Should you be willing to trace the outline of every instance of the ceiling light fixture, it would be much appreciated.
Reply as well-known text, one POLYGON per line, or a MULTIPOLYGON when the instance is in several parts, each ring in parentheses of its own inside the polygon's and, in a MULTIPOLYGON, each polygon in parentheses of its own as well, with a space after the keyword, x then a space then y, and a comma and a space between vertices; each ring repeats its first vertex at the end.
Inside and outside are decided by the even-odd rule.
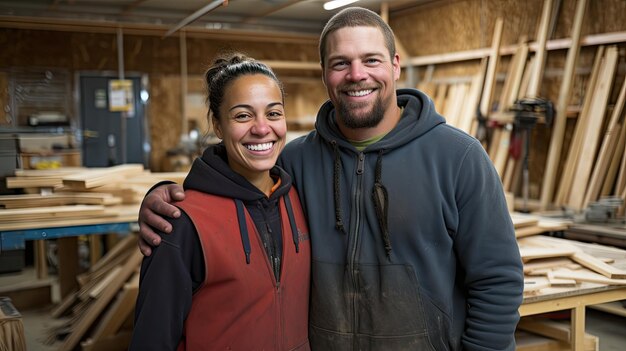
POLYGON ((345 6, 355 2, 359 0, 333 0, 325 3, 324 2, 323 8, 326 10, 333 10, 337 8, 345 6))

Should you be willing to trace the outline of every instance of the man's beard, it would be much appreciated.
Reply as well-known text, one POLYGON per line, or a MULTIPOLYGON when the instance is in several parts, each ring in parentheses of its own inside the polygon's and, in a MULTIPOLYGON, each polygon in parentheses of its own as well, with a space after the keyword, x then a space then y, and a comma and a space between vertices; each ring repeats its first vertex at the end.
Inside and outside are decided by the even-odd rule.
POLYGON ((345 127, 352 129, 371 128, 376 127, 383 119, 385 110, 384 109, 382 99, 377 97, 371 110, 367 114, 359 116, 355 110, 360 109, 360 103, 346 103, 340 100, 337 107, 341 121, 345 127))

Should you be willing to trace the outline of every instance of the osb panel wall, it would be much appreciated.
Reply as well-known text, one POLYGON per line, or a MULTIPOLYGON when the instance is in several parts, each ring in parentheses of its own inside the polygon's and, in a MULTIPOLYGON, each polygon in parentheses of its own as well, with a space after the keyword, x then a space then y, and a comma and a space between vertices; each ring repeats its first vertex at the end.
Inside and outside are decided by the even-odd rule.
MULTIPOLYGON (((150 85, 149 90, 151 98, 147 114, 153 153, 150 166, 159 171, 162 156, 166 150, 177 146, 182 129, 180 75, 181 70, 180 53, 180 37, 176 35, 166 38, 136 35, 123 35, 125 72, 143 73, 148 75, 150 85)), ((0 28, 0 43, 4 49, 0 51, 0 68, 4 69, 29 67, 50 68, 63 68, 69 70, 72 75, 80 71, 118 71, 117 36, 111 33, 92 33, 0 28)), ((191 78, 202 74, 208 67, 217 53, 221 51, 241 51, 259 60, 318 61, 316 44, 277 43, 207 39, 192 37, 186 37, 187 55, 187 69, 189 77, 188 92, 204 94, 202 85, 193 82, 191 78)), ((311 111, 294 110, 290 105, 306 108, 315 111, 319 101, 323 101, 324 94, 317 93, 315 109, 308 104, 295 105, 288 102, 289 116, 309 115, 311 111)), ((278 73, 280 78, 297 79, 303 76, 307 82, 311 75, 315 76, 318 72, 287 71, 278 73)), ((297 89, 297 83, 290 94, 302 91, 307 94, 312 89, 297 89)), ((308 87, 310 83, 303 83, 308 87)))
POLYGON ((162 164, 167 150, 178 146, 182 128, 180 88, 181 86, 179 75, 170 75, 152 74, 150 80, 150 97, 148 109, 149 121, 149 126, 152 148, 150 158, 151 169, 155 171, 162 171, 162 164))

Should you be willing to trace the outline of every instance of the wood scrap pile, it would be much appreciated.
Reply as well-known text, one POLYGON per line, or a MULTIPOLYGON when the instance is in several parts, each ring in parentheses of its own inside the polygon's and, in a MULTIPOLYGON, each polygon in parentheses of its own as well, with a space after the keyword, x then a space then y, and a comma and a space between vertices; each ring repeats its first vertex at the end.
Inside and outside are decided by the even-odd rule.
POLYGON ((537 235, 517 239, 524 264, 525 283, 524 294, 536 294, 547 288, 576 287, 582 284, 613 285, 626 285, 626 251, 605 246, 581 243, 569 240, 537 235))
POLYGON ((29 194, 0 196, 0 223, 8 223, 28 221, 42 221, 54 219, 68 219, 117 216, 126 207, 112 206, 117 205, 132 205, 135 210, 148 189, 156 183, 162 180, 171 180, 181 184, 187 174, 182 172, 170 173, 152 173, 143 169, 143 164, 126 164, 104 168, 62 168, 54 170, 17 170, 14 177, 7 177, 7 188, 23 188, 29 194))
POLYGON ((128 235, 115 246, 86 272, 77 277, 80 284, 80 290, 67 296, 64 300, 60 302, 52 312, 52 316, 56 318, 66 317, 66 322, 60 326, 54 327, 48 340, 51 344, 58 340, 62 339, 59 351, 70 351, 80 346, 81 350, 90 351, 106 350, 107 351, 126 350, 132 333, 132 323, 134 316, 134 307, 138 292, 139 280, 139 272, 142 256, 136 245, 137 235, 128 235))

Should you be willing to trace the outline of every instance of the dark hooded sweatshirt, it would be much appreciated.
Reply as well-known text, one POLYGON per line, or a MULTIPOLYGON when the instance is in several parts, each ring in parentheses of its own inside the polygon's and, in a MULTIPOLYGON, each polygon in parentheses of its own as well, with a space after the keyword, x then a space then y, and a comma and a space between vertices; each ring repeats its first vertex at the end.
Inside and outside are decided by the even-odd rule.
POLYGON ((499 177, 480 143, 465 133, 446 124, 426 95, 414 89, 402 89, 397 92, 399 106, 403 107, 402 117, 397 126, 382 139, 360 152, 347 141, 336 126, 334 106, 327 101, 318 113, 315 131, 288 144, 279 161, 294 180, 308 217, 312 243, 312 271, 309 337, 313 350, 515 350, 514 332, 519 318, 518 308, 522 300, 523 284, 522 263, 499 177))
MULTIPOLYGON (((283 249, 297 251, 296 255, 309 262, 308 235, 303 217, 294 216, 292 200, 286 199, 292 186, 291 177, 278 167, 274 167, 270 172, 273 178, 280 178, 280 184, 269 197, 231 169, 227 163, 225 147, 221 144, 207 148, 201 158, 196 159, 184 183, 185 192, 192 190, 225 198, 241 204, 242 213, 248 213, 253 222, 265 252, 251 252, 250 236, 256 235, 254 229, 245 228, 245 215, 240 218, 223 218, 224 223, 237 223, 242 217, 244 222, 239 221, 240 231, 247 234, 232 233, 236 238, 236 247, 216 248, 222 252, 232 252, 241 263, 242 268, 234 268, 240 271, 246 269, 246 261, 255 263, 268 262, 262 267, 271 267, 272 284, 262 284, 273 291, 286 289, 280 282, 281 272, 285 263, 290 277, 297 277, 299 287, 306 287, 305 292, 296 297, 306 308, 309 277, 308 263, 305 271, 295 272, 289 262, 282 262, 283 249), (283 198, 287 208, 289 228, 284 231, 280 205, 283 198), (297 219, 305 225, 297 227, 295 237, 282 237, 295 231, 297 219)), ((181 341, 186 320, 192 306, 192 297, 207 284, 211 283, 205 267, 205 259, 197 228, 189 214, 182 210, 180 219, 169 219, 173 229, 170 235, 161 234, 162 244, 154 249, 152 255, 144 258, 141 269, 140 288, 136 306, 134 330, 130 350, 175 350, 181 341)), ((232 291, 232 300, 222 302, 227 305, 232 303, 254 307, 256 302, 247 300, 240 296, 253 296, 245 291, 232 291)), ((279 341, 282 335, 270 325, 254 327, 257 328, 272 328, 265 335, 275 335, 279 341)), ((261 289, 250 281, 238 283, 251 289, 261 289)), ((305 312, 296 320, 297 324, 306 323, 307 316, 305 312)), ((216 211, 209 202, 204 211, 216 211)), ((214 345, 208 342, 205 349, 213 349, 214 345)), ((228 327, 231 331, 241 327, 233 325, 228 327)), ((286 294, 284 290, 281 298, 286 300, 286 294)), ((262 309, 271 306, 264 302, 262 309)), ((284 316, 277 315, 279 319, 289 319, 284 316)))

